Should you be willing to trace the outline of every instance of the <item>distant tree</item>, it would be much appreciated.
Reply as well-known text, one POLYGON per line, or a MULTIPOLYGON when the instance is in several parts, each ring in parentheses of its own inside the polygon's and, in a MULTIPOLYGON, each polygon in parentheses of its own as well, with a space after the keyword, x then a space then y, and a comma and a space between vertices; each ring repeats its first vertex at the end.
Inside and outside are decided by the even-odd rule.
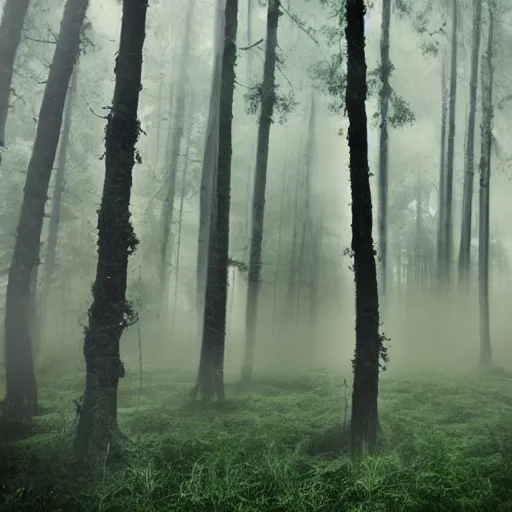
POLYGON ((215 195, 212 202, 208 251, 203 328, 199 367, 197 381, 193 393, 194 397, 200 396, 207 401, 215 396, 222 401, 225 396, 223 372, 224 368, 224 359, 227 303, 227 289, 229 254, 230 191, 231 183, 232 133, 233 98, 234 93, 236 50, 238 0, 226 0, 225 10, 224 41, 220 87, 219 129, 217 171, 214 181, 214 189, 215 195))
POLYGON ((494 72, 493 57, 494 31, 494 6, 489 4, 489 24, 487 49, 482 61, 481 79, 482 99, 482 115, 480 161, 479 222, 479 256, 478 260, 479 276, 480 339, 480 364, 485 367, 492 362, 492 354, 490 332, 489 294, 489 262, 490 228, 489 224, 491 159, 493 115, 494 117, 493 100, 494 72))
POLYGON ((14 63, 21 40, 23 27, 30 2, 30 0, 6 0, 0 25, 0 146, 4 146, 6 141, 6 135, 5 133, 8 114, 14 63))
POLYGON ((133 165, 138 157, 135 148, 140 132, 138 117, 139 96, 141 89, 142 62, 148 0, 123 0, 123 13, 119 48, 115 69, 116 79, 113 101, 106 128, 105 177, 102 199, 98 217, 98 259, 95 282, 92 289, 93 301, 88 313, 89 325, 85 330, 84 355, 86 366, 86 383, 76 432, 75 449, 79 460, 96 451, 103 454, 117 445, 117 395, 119 379, 124 376, 124 367, 120 357, 119 344, 122 331, 133 321, 134 315, 131 304, 126 301, 128 257, 134 252, 138 243, 130 219, 130 203, 133 165))
POLYGON ((260 89, 261 99, 261 107, 258 131, 252 205, 252 218, 249 265, 248 270, 248 289, 246 309, 246 339, 245 352, 241 378, 243 384, 247 385, 251 383, 254 361, 254 353, 256 336, 258 301, 261 275, 261 264, 267 175, 270 135, 270 130, 273 119, 274 106, 276 99, 275 78, 277 38, 278 21, 280 14, 279 8, 280 4, 278 0, 269 0, 267 12, 266 43, 263 77, 263 81, 260 89))
POLYGON ((352 202, 352 249, 354 262, 356 305, 356 345, 353 363, 354 371, 351 424, 351 447, 354 455, 360 455, 365 445, 371 453, 375 450, 379 426, 378 407, 379 362, 382 349, 382 342, 379 332, 379 304, 375 255, 372 234, 372 203, 369 176, 366 101, 367 91, 364 22, 366 9, 364 0, 346 0, 346 25, 345 32, 347 47, 347 73, 345 101, 349 122, 348 136, 349 152, 349 166, 352 202))
POLYGON ((7 285, 5 315, 6 412, 16 414, 22 414, 31 417, 37 411, 37 392, 34 371, 31 334, 31 279, 34 269, 39 263, 40 240, 50 178, 59 139, 66 95, 75 63, 79 54, 81 33, 89 0, 67 0, 53 59, 45 89, 39 116, 36 136, 27 172, 19 222, 7 285))

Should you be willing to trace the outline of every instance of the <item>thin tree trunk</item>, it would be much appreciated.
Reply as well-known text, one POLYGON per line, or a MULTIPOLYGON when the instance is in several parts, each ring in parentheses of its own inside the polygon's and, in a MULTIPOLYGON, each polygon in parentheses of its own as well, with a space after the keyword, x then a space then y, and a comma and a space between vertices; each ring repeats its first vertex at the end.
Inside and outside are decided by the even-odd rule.
POLYGON ((492 360, 492 354, 490 332, 489 291, 489 249, 490 237, 489 226, 490 192, 491 155, 492 137, 493 111, 493 90, 494 70, 493 63, 494 17, 493 7, 489 7, 489 30, 487 51, 482 61, 482 115, 480 170, 479 213, 479 298, 480 320, 480 362, 481 366, 489 365, 492 360))
POLYGON ((193 115, 194 113, 193 104, 191 101, 190 109, 190 113, 185 145, 186 149, 186 152, 184 164, 182 172, 182 177, 180 195, 180 202, 178 220, 177 251, 176 249, 175 279, 174 300, 172 319, 173 331, 175 328, 178 290, 179 284, 179 277, 180 255, 181 246, 182 224, 184 205, 186 188, 186 184, 189 162, 190 146, 193 123, 193 115))
POLYGON ((0 146, 5 146, 6 140, 6 124, 8 115, 14 64, 16 56, 21 40, 23 27, 30 2, 30 0, 6 0, 4 5, 2 19, 0 25, 0 146))
POLYGON ((148 0, 123 0, 123 13, 119 49, 115 68, 116 80, 112 107, 108 117, 106 135, 105 177, 101 204, 98 219, 98 260, 95 281, 93 287, 93 302, 88 312, 89 324, 85 332, 84 353, 86 368, 85 389, 76 432, 75 448, 78 458, 82 459, 97 451, 105 457, 116 448, 118 428, 117 423, 117 395, 119 378, 124 377, 124 367, 120 358, 119 343, 122 332, 133 319, 132 306, 126 300, 128 258, 135 250, 138 243, 130 219, 130 204, 133 170, 136 154, 135 146, 139 136, 140 128, 137 116, 141 88, 142 62, 148 0))
POLYGON ((62 120, 65 100, 75 62, 79 55, 80 36, 89 0, 68 0, 65 7, 60 31, 41 106, 36 136, 27 173, 18 227, 8 280, 5 313, 6 410, 15 414, 22 413, 30 417, 37 411, 37 395, 30 330, 30 299, 31 277, 33 269, 39 262, 40 240, 51 173, 56 153, 62 120))
POLYGON ((482 4, 481 0, 473 0, 474 15, 473 22, 473 36, 471 60, 469 111, 465 159, 465 169, 463 191, 462 220, 459 259, 459 282, 467 282, 469 274, 471 247, 471 228, 474 178, 474 156, 477 96, 478 66, 480 49, 482 14, 482 4))
POLYGON ((349 162, 352 202, 352 249, 354 256, 354 264, 356 295, 356 344, 354 362, 354 378, 352 398, 351 433, 351 443, 352 453, 356 456, 361 454, 365 445, 371 453, 376 447, 379 427, 378 410, 379 360, 382 346, 379 330, 379 301, 377 287, 377 277, 372 230, 372 203, 369 177, 367 121, 365 102, 367 94, 364 19, 366 11, 364 0, 347 0, 346 6, 347 80, 345 101, 349 120, 348 142, 350 158, 349 162))
POLYGON ((379 153, 379 238, 381 269, 381 293, 386 296, 387 288, 387 220, 388 186, 388 120, 389 100, 391 92, 390 77, 392 69, 390 58, 390 31, 391 9, 391 0, 383 0, 382 9, 381 34, 380 41, 380 51, 381 63, 380 72, 381 84, 379 96, 380 104, 380 130, 379 153))
POLYGON ((457 76, 457 41, 458 15, 457 0, 453 0, 452 7, 452 38, 450 80, 449 103, 448 128, 447 141, 446 174, 446 198, 445 213, 443 231, 444 236, 443 277, 448 285, 451 276, 453 233, 453 222, 452 218, 453 210, 453 186, 454 164, 456 112, 457 76))
POLYGON ((61 205, 65 182, 66 161, 67 157, 70 138, 72 116, 74 97, 77 85, 77 69, 75 69, 71 80, 71 84, 67 94, 63 123, 59 144, 53 196, 52 199, 45 262, 43 269, 41 291, 39 300, 40 310, 38 321, 39 329, 39 337, 43 336, 47 319, 49 292, 55 268, 56 258, 56 253, 59 229, 61 205))
POLYGON ((172 255, 172 250, 169 246, 172 228, 176 190, 176 182, 181 144, 183 136, 186 98, 186 89, 188 78, 187 65, 188 67, 191 44, 191 33, 194 10, 195 0, 188 0, 185 24, 185 32, 182 52, 178 69, 178 84, 174 101, 175 109, 173 113, 174 123, 172 131, 169 161, 169 171, 166 177, 168 181, 167 192, 162 207, 161 219, 162 231, 159 275, 160 279, 160 292, 162 308, 166 311, 168 302, 169 278, 168 266, 169 255, 172 255))
POLYGON ((242 382, 246 385, 251 383, 253 371, 256 336, 258 302, 261 274, 261 260, 264 226, 264 216, 270 131, 275 101, 275 76, 277 35, 279 12, 279 0, 268 0, 266 42, 263 81, 261 89, 261 111, 259 120, 252 206, 252 222, 250 252, 248 272, 248 287, 246 311, 246 344, 241 376, 242 382))
POLYGON ((236 47, 238 0, 226 0, 225 15, 225 25, 219 110, 219 135, 217 171, 215 182, 215 200, 212 205, 212 213, 214 217, 210 223, 210 231, 208 249, 208 259, 204 313, 203 332, 197 383, 193 393, 194 397, 200 396, 205 400, 211 400, 215 395, 219 401, 225 399, 224 380, 224 357, 226 330, 227 290, 229 254, 230 189, 231 181, 232 133, 233 100, 235 77, 236 47))

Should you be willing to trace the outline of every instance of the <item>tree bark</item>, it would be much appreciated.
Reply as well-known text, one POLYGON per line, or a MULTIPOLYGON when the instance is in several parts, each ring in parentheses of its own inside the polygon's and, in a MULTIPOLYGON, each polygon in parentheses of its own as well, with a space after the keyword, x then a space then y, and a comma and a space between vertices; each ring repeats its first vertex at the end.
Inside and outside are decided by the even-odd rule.
POLYGON ((275 101, 275 72, 278 22, 279 14, 279 0, 269 0, 267 14, 266 43, 263 79, 261 90, 261 111, 259 120, 252 206, 252 219, 250 253, 248 273, 248 289, 246 309, 246 341, 244 358, 241 377, 242 383, 247 385, 251 383, 253 371, 257 321, 258 298, 260 289, 261 269, 261 260, 264 225, 264 213, 269 149, 270 131, 275 101))
POLYGON ((63 124, 59 142, 57 162, 49 225, 45 262, 43 269, 41 291, 39 299, 40 311, 38 316, 39 334, 40 339, 43 336, 48 308, 48 300, 51 283, 55 269, 57 244, 58 238, 60 219, 61 202, 65 184, 65 178, 66 162, 70 138, 72 116, 74 97, 77 85, 77 69, 75 69, 67 95, 65 107, 63 124))
POLYGON ((230 190, 231 182, 232 132, 233 101, 235 74, 238 0, 226 0, 225 8, 224 41, 220 90, 219 117, 219 136, 217 170, 215 182, 215 195, 211 210, 213 217, 210 226, 203 326, 203 331, 197 382, 193 395, 200 396, 205 400, 209 400, 216 396, 220 401, 225 398, 223 373, 226 326, 227 292, 229 254, 230 190))
POLYGON ((346 95, 346 106, 349 122, 348 136, 352 207, 352 249, 354 257, 354 264, 356 295, 356 345, 353 363, 354 371, 351 424, 351 447, 353 455, 358 456, 366 445, 370 453, 375 450, 379 425, 378 412, 379 359, 382 345, 379 333, 379 307, 376 266, 372 233, 372 202, 369 178, 367 123, 365 103, 367 92, 364 23, 366 10, 364 0, 347 0, 346 5, 347 78, 346 95))
POLYGON ((84 355, 86 366, 86 379, 83 400, 76 432, 75 448, 78 458, 82 459, 95 452, 105 455, 115 446, 117 430, 117 394, 119 378, 124 377, 124 366, 120 359, 119 343, 122 332, 133 319, 134 315, 131 305, 126 300, 128 256, 134 252, 138 242, 131 224, 129 207, 132 183, 132 174, 136 156, 135 146, 139 137, 140 127, 137 116, 141 86, 142 61, 148 0, 123 0, 123 13, 119 48, 115 69, 116 80, 112 107, 108 117, 105 144, 106 150, 104 187, 98 219, 98 259, 95 282, 92 289, 93 301, 88 313, 89 325, 85 330, 84 355))
POLYGON ((480 322, 480 365, 485 366, 491 364, 492 356, 490 329, 489 290, 489 252, 490 234, 489 226, 490 192, 491 156, 492 138, 493 110, 493 93, 494 69, 493 62, 494 16, 493 8, 489 6, 489 27, 487 51, 482 61, 481 83, 482 93, 482 113, 480 171, 479 212, 479 300, 480 322))
POLYGON ((66 95, 75 62, 78 57, 81 32, 89 0, 68 0, 65 7, 59 35, 42 102, 36 136, 26 177, 23 199, 7 287, 5 314, 6 407, 7 410, 15 414, 20 413, 30 416, 37 411, 37 395, 30 330, 30 288, 33 269, 39 263, 40 241, 49 183, 59 138, 66 95))
POLYGON ((380 111, 379 168, 379 219, 378 223, 379 231, 379 239, 381 270, 381 292, 384 296, 387 291, 387 220, 388 186, 388 120, 389 100, 391 92, 390 79, 392 69, 392 65, 390 59, 390 31, 391 9, 391 0, 383 0, 380 45, 380 52, 381 62, 380 73, 381 83, 379 95, 380 111))
POLYGON ((471 228, 474 178, 474 157, 476 114, 477 94, 478 66, 480 49, 482 14, 482 4, 481 0, 473 0, 474 15, 473 22, 473 35, 471 61, 469 111, 465 159, 465 168, 463 190, 462 221, 459 257, 459 283, 466 282, 469 276, 471 240, 471 228))
POLYGON ((6 140, 6 125, 8 114, 14 64, 16 56, 21 40, 23 27, 30 2, 30 0, 6 0, 0 25, 0 146, 5 146, 6 140))

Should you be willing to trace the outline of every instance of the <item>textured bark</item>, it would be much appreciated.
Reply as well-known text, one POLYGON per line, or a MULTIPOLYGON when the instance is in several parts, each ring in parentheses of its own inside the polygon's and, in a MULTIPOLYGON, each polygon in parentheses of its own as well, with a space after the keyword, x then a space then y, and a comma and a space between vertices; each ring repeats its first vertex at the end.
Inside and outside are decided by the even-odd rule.
POLYGON ((5 133, 9 107, 9 103, 15 58, 21 41, 23 27, 30 2, 30 0, 6 0, 0 25, 0 146, 4 146, 6 141, 6 135, 5 133))
POLYGON ((241 379, 244 384, 249 384, 252 379, 256 335, 258 302, 261 274, 261 260, 264 225, 264 213, 269 149, 270 131, 275 101, 275 74, 278 20, 280 14, 278 0, 269 0, 267 12, 266 44, 262 86, 261 91, 261 109, 258 130, 252 206, 252 219, 249 266, 248 271, 248 288, 246 310, 246 344, 241 379))
POLYGON ((196 302, 198 317, 202 322, 204 311, 204 304, 208 258, 208 252, 210 224, 214 215, 212 208, 218 161, 220 100, 221 82, 224 45, 225 20, 224 16, 225 0, 218 0, 215 16, 214 49, 214 58, 208 118, 203 159, 200 193, 200 206, 198 242, 196 286, 196 302))
POLYGON ((381 345, 379 333, 379 309, 376 266, 372 233, 372 202, 369 178, 367 123, 365 103, 367 92, 364 23, 366 10, 364 0, 347 0, 346 5, 347 76, 346 105, 349 122, 348 136, 352 207, 352 248, 354 259, 356 305, 356 344, 354 362, 354 378, 352 398, 351 433, 351 447, 354 455, 360 455, 365 445, 371 453, 376 447, 378 428, 378 404, 379 360, 381 345))
POLYGON ((5 318, 6 408, 14 413, 23 411, 29 416, 35 413, 37 406, 37 398, 30 330, 30 286, 33 269, 39 263, 40 241, 50 178, 59 139, 66 95, 75 62, 78 57, 80 41, 80 35, 88 5, 88 0, 68 0, 65 7, 59 35, 42 102, 36 136, 27 173, 18 227, 8 280, 6 299, 5 318))
POLYGON ((384 296, 387 290, 387 224, 388 190, 388 122, 389 100, 391 93, 390 79, 392 68, 390 57, 390 31, 391 9, 391 0, 383 0, 382 9, 381 34, 380 41, 380 56, 381 60, 380 71, 381 84, 379 93, 380 119, 379 160, 379 218, 378 222, 379 232, 379 240, 381 271, 381 291, 384 296))
POLYGON ((474 175, 474 156, 476 117, 478 68, 480 48, 482 13, 482 4, 481 0, 473 0, 474 15, 473 22, 473 35, 471 59, 470 91, 469 100, 469 114, 468 118, 463 191, 462 218, 461 235, 459 255, 459 282, 467 281, 469 275, 471 239, 471 230, 473 195, 474 175))
POLYGON ((180 64, 177 71, 178 75, 178 85, 176 89, 176 96, 174 101, 175 109, 173 113, 174 120, 172 131, 169 161, 169 171, 166 176, 167 184, 166 195, 162 206, 161 221, 162 228, 159 276, 160 280, 160 292, 163 310, 167 309, 169 284, 169 255, 172 255, 172 250, 169 246, 174 210, 174 204, 176 193, 176 182, 181 144, 184 132, 186 93, 188 78, 187 67, 189 63, 189 59, 191 43, 191 32, 195 0, 188 0, 185 24, 185 32, 182 52, 180 58, 180 64))
POLYGON ((77 70, 75 69, 67 95, 63 122, 58 149, 58 153, 53 195, 51 205, 45 263, 44 263, 40 298, 39 296, 40 311, 38 317, 39 335, 41 338, 45 326, 50 286, 55 271, 56 255, 60 218, 61 203, 65 184, 65 178, 66 162, 70 137, 74 96, 77 84, 77 70))
POLYGON ((89 325, 85 330, 84 355, 86 366, 86 379, 83 400, 76 432, 75 447, 78 458, 82 459, 96 452, 104 455, 111 452, 117 437, 117 395, 119 378, 124 377, 124 368, 120 359, 119 342, 122 333, 133 316, 130 304, 126 300, 128 258, 135 250, 137 242, 130 220, 130 202, 133 168, 135 161, 135 147, 139 134, 138 110, 140 90, 147 7, 147 0, 124 0, 119 50, 115 68, 116 80, 113 101, 106 128, 106 139, 105 176, 102 199, 98 217, 98 259, 95 282, 92 289, 93 301, 88 313, 89 325))
POLYGON ((480 321, 480 365, 485 366, 491 364, 492 356, 490 329, 489 290, 489 251, 490 235, 489 224, 491 157, 493 114, 493 85, 494 77, 493 54, 494 24, 494 14, 491 6, 489 12, 489 27, 487 51, 482 60, 481 84, 482 92, 481 152, 479 169, 480 173, 479 208, 479 299, 480 321))
POLYGON ((217 174, 215 181, 215 196, 212 207, 213 218, 210 224, 203 329, 198 376, 194 394, 200 396, 206 401, 216 396, 220 401, 225 398, 223 373, 226 325, 229 235, 232 142, 233 97, 234 93, 238 0, 226 0, 225 13, 225 26, 220 93, 219 136, 217 174))

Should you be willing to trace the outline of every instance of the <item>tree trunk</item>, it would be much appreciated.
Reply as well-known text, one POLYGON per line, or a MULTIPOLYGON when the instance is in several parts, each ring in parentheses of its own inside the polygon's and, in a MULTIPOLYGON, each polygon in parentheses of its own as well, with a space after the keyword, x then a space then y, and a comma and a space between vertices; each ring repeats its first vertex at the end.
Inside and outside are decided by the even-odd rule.
POLYGON ((38 316, 39 334, 39 338, 43 337, 48 307, 49 290, 55 269, 56 253, 60 220, 60 215, 62 196, 64 190, 66 163, 70 138, 72 116, 74 97, 77 85, 77 71, 75 68, 67 95, 62 129, 59 143, 57 163, 49 224, 45 263, 43 269, 42 283, 39 301, 40 307, 40 311, 38 316))
POLYGON ((437 213, 437 275, 439 283, 442 283, 445 274, 444 267, 444 259, 445 249, 444 251, 445 238, 443 230, 445 223, 444 219, 446 214, 446 163, 445 159, 446 155, 446 131, 447 111, 446 88, 445 58, 443 55, 442 68, 441 85, 442 89, 441 102, 441 130, 440 153, 439 186, 437 213))
POLYGON ((21 40, 23 27, 30 2, 30 0, 6 0, 4 5, 2 19, 0 25, 0 146, 5 146, 6 140, 6 125, 8 114, 14 63, 21 40))
POLYGON ((493 7, 489 7, 489 30, 487 51, 482 61, 481 83, 482 93, 482 113, 480 171, 479 212, 479 298, 480 320, 480 366, 490 365, 492 358, 490 331, 489 292, 489 244, 490 240, 489 225, 491 156, 493 113, 493 107, 492 103, 494 71, 493 61, 494 17, 493 7))
POLYGON ((452 218, 453 208, 453 185, 454 163, 455 135, 456 113, 457 73, 457 40, 458 18, 457 0, 453 0, 452 7, 452 38, 450 80, 449 105, 446 168, 445 211, 443 231, 444 240, 443 247, 444 251, 443 258, 443 278, 448 285, 451 273, 453 236, 453 222, 452 218))
POLYGON ((119 49, 115 68, 116 80, 112 107, 108 117, 106 132, 105 176, 102 199, 98 219, 98 260, 95 280, 92 291, 93 301, 88 313, 89 325, 85 330, 84 353, 86 368, 85 390, 76 433, 75 446, 77 457, 81 459, 96 451, 106 456, 115 445, 117 430, 117 394, 119 378, 124 377, 124 366, 120 359, 119 343, 122 332, 133 319, 132 306, 126 300, 128 258, 134 251, 138 242, 131 225, 129 208, 132 183, 132 172, 136 157, 135 146, 139 137, 140 127, 137 116, 141 83, 142 62, 148 0, 124 0, 119 49))
POLYGON ((194 12, 195 0, 188 0, 185 24, 185 32, 182 52, 180 58, 180 65, 178 69, 178 85, 174 102, 175 107, 174 118, 169 159, 169 171, 166 177, 168 181, 167 192, 162 207, 161 220, 162 232, 159 275, 160 279, 160 291, 162 308, 166 309, 168 304, 169 276, 168 268, 169 262, 169 255, 173 255, 169 247, 169 241, 172 228, 177 175, 181 144, 183 136, 186 98, 186 89, 188 78, 187 68, 190 54, 192 21, 194 12))
POLYGON ((232 132, 233 101, 235 77, 237 19, 238 0, 226 0, 225 13, 225 26, 220 89, 219 118, 218 134, 219 133, 217 172, 215 183, 215 200, 211 207, 213 217, 210 226, 203 326, 203 331, 197 383, 193 393, 195 398, 198 394, 205 400, 209 400, 215 396, 220 400, 225 399, 224 382, 224 356, 226 329, 227 291, 229 253, 230 188, 231 182, 232 132))
POLYGON ((224 52, 225 22, 224 12, 225 8, 225 0, 218 0, 215 13, 214 58, 208 118, 203 159, 200 193, 200 208, 197 258, 196 293, 196 302, 198 317, 202 322, 204 311, 204 305, 208 259, 208 253, 210 226, 213 217, 212 202, 215 186, 215 181, 217 173, 219 142, 219 121, 222 68, 223 62, 222 57, 224 52))
POLYGON ((474 15, 473 22, 473 35, 471 61, 470 92, 469 105, 469 113, 467 129, 467 142, 465 157, 465 169, 463 191, 462 220, 459 259, 459 283, 466 282, 469 276, 470 261, 471 229, 474 175, 474 157, 476 114, 478 70, 478 65, 480 48, 482 13, 482 4, 481 0, 473 0, 474 15))
POLYGON ((390 31, 391 9, 391 0, 383 0, 380 45, 380 52, 381 62, 380 73, 381 83, 379 95, 380 111, 379 167, 379 238, 381 269, 381 292, 384 296, 387 291, 387 219, 388 185, 388 118, 389 100, 391 92, 390 77, 392 71, 392 67, 390 59, 390 31))
POLYGON ((33 364, 32 344, 30 334, 30 286, 33 267, 39 263, 40 240, 51 173, 58 144, 66 95, 75 62, 79 55, 80 36, 89 0, 68 0, 65 7, 59 35, 40 110, 36 136, 27 173, 18 227, 8 280, 5 311, 6 409, 14 414, 21 413, 31 416, 37 411, 37 395, 33 364))
POLYGON ((354 256, 354 264, 356 295, 356 345, 353 363, 354 371, 351 424, 351 441, 352 453, 357 456, 361 453, 365 444, 370 452, 375 450, 379 425, 378 414, 379 358, 382 346, 379 334, 379 307, 376 266, 372 233, 372 203, 369 176, 368 154, 367 117, 365 103, 367 92, 364 23, 366 10, 364 0, 347 0, 346 5, 347 78, 346 95, 346 105, 349 122, 348 139, 350 160, 349 165, 352 202, 352 242, 351 246, 354 256))
POLYGON ((262 87, 261 88, 261 111, 259 120, 252 206, 252 219, 250 253, 248 272, 248 287, 246 311, 246 341, 244 358, 241 377, 242 383, 247 385, 251 383, 254 363, 254 353, 256 337, 258 299, 261 275, 261 260, 264 225, 264 214, 269 147, 270 131, 275 101, 275 75, 278 19, 279 17, 279 0, 268 0, 265 56, 262 87))

